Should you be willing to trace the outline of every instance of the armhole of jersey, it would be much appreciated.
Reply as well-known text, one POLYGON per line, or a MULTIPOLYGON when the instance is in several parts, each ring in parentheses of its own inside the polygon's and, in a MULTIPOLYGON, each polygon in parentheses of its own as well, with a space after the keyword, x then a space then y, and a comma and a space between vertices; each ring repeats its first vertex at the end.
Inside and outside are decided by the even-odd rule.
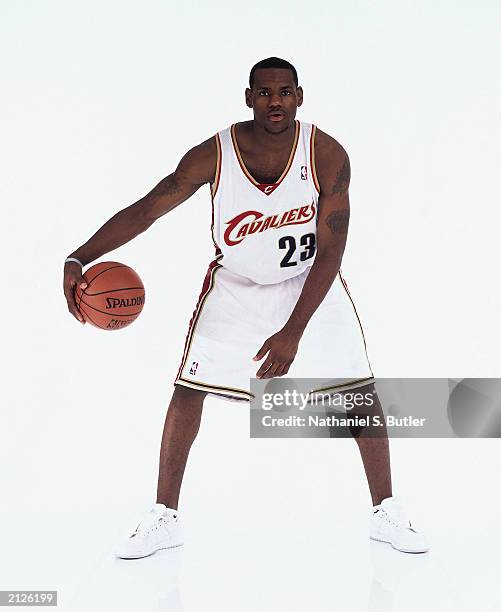
POLYGON ((315 146, 316 126, 312 124, 310 139, 310 155, 311 177, 312 175, 314 185, 318 193, 320 194, 320 187, 316 171, 315 154, 315 146))
POLYGON ((211 195, 213 199, 216 194, 219 184, 220 180, 221 166, 221 145, 220 140, 219 133, 216 133, 215 137, 216 141, 217 156, 216 157, 216 165, 215 176, 214 181, 211 186, 211 195))

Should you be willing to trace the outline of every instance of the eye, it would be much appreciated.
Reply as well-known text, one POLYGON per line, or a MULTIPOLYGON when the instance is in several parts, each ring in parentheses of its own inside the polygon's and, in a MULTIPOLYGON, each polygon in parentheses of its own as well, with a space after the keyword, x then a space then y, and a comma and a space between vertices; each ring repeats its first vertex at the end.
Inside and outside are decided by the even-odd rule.
POLYGON ((292 95, 292 91, 290 90, 284 90, 281 92, 285 95, 292 95))
POLYGON ((268 95, 268 92, 266 91, 262 91, 258 92, 258 95, 268 95))

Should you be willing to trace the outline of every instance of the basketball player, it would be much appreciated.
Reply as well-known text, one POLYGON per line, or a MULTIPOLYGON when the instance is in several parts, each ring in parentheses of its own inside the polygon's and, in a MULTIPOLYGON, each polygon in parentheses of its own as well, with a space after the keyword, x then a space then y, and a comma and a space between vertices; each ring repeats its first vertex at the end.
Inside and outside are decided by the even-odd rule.
MULTIPOLYGON (((208 183, 212 201, 212 234, 217 255, 209 268, 192 318, 165 423, 161 446, 157 500, 116 554, 121 558, 140 558, 182 544, 178 513, 178 498, 189 450, 198 432, 204 398, 209 394, 248 403, 250 378, 268 379, 297 373, 327 380, 340 379, 337 391, 373 389, 373 376, 366 352, 361 326, 340 269, 348 231, 350 164, 345 150, 335 139, 312 125, 295 119, 304 97, 293 65, 274 56, 258 63, 251 69, 249 86, 244 93, 247 106, 253 110, 253 119, 232 125, 187 152, 173 173, 166 177, 146 196, 116 214, 65 261, 64 288, 69 310, 80 322, 84 322, 73 297, 77 283, 85 289, 82 267, 131 240, 208 183), (308 351, 308 363, 300 359, 308 351)), ((388 441, 386 431, 383 436, 354 436, 360 449, 372 499, 370 537, 387 542, 403 552, 425 552, 429 547, 423 536, 412 527, 399 502, 392 495, 388 441)))

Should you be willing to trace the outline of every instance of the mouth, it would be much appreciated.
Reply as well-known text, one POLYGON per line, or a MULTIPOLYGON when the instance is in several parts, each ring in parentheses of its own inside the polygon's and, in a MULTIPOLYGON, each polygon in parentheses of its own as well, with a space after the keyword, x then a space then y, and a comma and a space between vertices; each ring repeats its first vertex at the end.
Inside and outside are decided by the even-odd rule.
POLYGON ((285 118, 285 114, 283 112, 279 111, 273 111, 269 113, 268 112, 268 117, 271 121, 275 122, 279 122, 281 121, 285 118))

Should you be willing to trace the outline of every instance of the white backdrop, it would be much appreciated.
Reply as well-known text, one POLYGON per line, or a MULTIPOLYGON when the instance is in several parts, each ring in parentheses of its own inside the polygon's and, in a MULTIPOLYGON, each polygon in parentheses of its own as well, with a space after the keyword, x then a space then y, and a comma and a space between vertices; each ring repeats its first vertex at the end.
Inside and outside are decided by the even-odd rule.
MULTIPOLYGON (((377 376, 484 377, 501 376, 499 311, 501 304, 498 249, 501 145, 501 86, 499 73, 501 8, 498 2, 390 1, 255 3, 75 2, 27 0, 21 3, 0 2, 1 68, 5 87, 1 100, 1 180, 3 284, 1 484, 9 526, 24 518, 67 529, 36 569, 12 551, 0 588, 47 588, 47 583, 71 590, 61 560, 62 541, 77 541, 64 517, 72 513, 98 530, 104 515, 112 526, 111 514, 128 526, 132 515, 154 501, 158 452, 163 422, 188 323, 213 249, 210 237, 210 200, 207 186, 135 240, 102 259, 123 261, 138 270, 147 288, 147 305, 134 326, 112 334, 77 324, 67 312, 62 289, 62 260, 119 209, 133 202, 174 169, 183 152, 231 123, 252 118, 243 101, 249 70, 255 62, 274 54, 295 63, 306 98, 297 118, 314 123, 338 139, 349 152, 352 168, 350 236, 342 265, 363 322, 372 364, 377 376)), ((296 508, 304 507, 312 518, 345 511, 363 516, 370 502, 355 444, 345 441, 248 440, 246 407, 211 399, 206 404, 203 427, 190 458, 181 505, 193 533, 204 533, 207 516, 222 533, 232 533, 227 516, 238 516, 242 525, 252 518, 256 537, 266 531, 270 515, 297 524, 296 508)), ((485 538, 495 523, 496 492, 489 491, 501 468, 497 443, 490 441, 393 441, 394 485, 440 539, 458 504, 467 512, 473 496, 483 497, 485 538)), ((494 603, 494 583, 477 571, 478 586, 494 603)), ((471 575, 459 598, 464 602, 473 583, 471 575)), ((67 571, 77 583, 80 573, 67 571)))

